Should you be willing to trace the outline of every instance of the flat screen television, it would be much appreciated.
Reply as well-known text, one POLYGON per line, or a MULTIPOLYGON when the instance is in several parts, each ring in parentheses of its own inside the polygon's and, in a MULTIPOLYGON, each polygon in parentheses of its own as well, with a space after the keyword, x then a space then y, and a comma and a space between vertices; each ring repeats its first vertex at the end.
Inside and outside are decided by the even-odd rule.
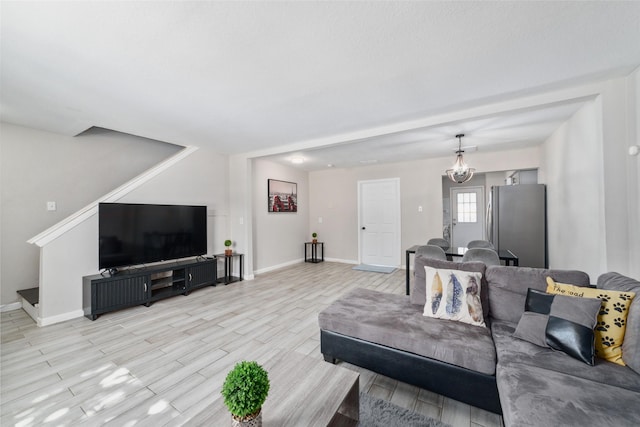
POLYGON ((203 255, 207 253, 207 235, 206 206, 165 205, 113 203, 100 203, 98 212, 99 228, 99 269, 107 269, 203 255))

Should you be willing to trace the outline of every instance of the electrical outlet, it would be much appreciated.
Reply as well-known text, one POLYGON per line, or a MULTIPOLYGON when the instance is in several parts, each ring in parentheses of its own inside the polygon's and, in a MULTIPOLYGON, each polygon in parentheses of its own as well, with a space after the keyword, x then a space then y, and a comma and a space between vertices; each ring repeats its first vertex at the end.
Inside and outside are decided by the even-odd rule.
POLYGON ((56 203, 55 201, 48 201, 46 204, 47 211, 56 211, 57 208, 56 203))
POLYGON ((318 223, 323 223, 323 218, 322 217, 318 217, 318 223))
POLYGON ((423 207, 422 206, 418 206, 418 212, 423 212, 423 207))

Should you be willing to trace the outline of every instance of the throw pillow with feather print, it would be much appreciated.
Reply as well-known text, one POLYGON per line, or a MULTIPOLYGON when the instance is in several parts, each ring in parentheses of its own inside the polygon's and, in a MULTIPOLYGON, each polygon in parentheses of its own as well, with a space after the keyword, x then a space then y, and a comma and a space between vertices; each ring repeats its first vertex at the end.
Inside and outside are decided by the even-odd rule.
POLYGON ((478 326, 486 326, 483 317, 482 307, 480 298, 482 274, 477 272, 443 269, 436 269, 425 265, 426 299, 423 314, 425 316, 462 322, 478 326))

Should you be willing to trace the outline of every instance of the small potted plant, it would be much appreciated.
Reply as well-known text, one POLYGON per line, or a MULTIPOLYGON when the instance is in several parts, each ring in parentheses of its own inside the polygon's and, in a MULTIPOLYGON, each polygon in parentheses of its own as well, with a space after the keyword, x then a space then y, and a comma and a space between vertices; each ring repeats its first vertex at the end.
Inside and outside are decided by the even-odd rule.
POLYGON ((317 243, 317 234, 318 233, 314 232, 312 234, 312 243, 317 243))
POLYGON ((221 392, 225 403, 232 416, 232 427, 262 427, 262 414, 261 409, 267 397, 270 386, 267 371, 254 361, 241 361, 229 372, 223 384, 221 392))
POLYGON ((232 242, 231 240, 225 240, 224 244, 225 246, 225 255, 228 256, 232 255, 233 252, 231 248, 232 242))

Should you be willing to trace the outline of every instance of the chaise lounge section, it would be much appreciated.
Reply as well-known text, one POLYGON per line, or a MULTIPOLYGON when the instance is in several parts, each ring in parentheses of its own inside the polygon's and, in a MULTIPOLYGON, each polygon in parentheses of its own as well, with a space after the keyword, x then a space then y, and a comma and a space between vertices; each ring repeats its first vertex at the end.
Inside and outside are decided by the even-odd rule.
POLYGON ((422 316, 422 307, 412 304, 406 296, 382 293, 365 289, 355 289, 320 313, 319 318, 321 330, 321 351, 327 361, 335 362, 336 358, 382 374, 500 414, 500 406, 495 379, 496 355, 490 332, 487 328, 471 328, 463 323, 443 321, 422 316))

